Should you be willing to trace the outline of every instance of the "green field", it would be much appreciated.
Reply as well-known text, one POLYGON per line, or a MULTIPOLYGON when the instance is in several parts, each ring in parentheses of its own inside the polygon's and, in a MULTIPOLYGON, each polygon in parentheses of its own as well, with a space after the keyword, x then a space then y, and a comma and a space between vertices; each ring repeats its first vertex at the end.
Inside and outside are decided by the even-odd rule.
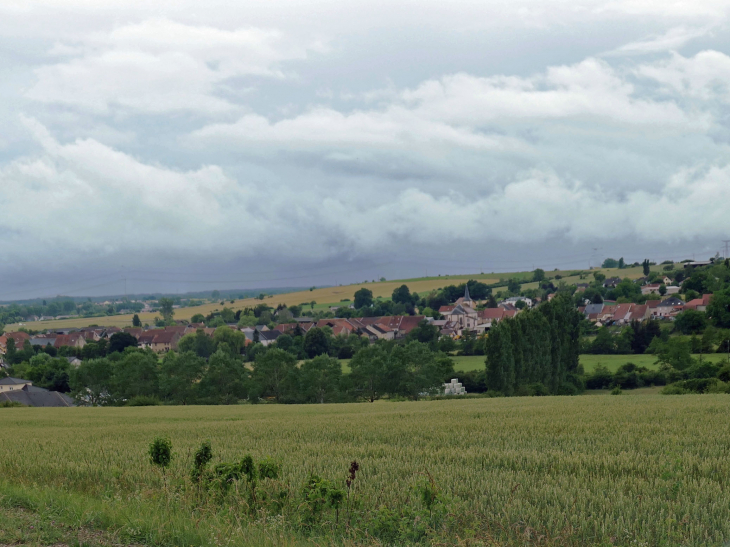
MULTIPOLYGON (((656 364, 657 357, 651 354, 631 355, 604 355, 582 354, 580 357, 580 362, 583 366, 586 373, 592 372, 599 363, 605 366, 614 373, 621 366, 627 363, 633 363, 638 366, 646 367, 650 369, 655 369, 659 367, 656 364)), ((481 370, 485 368, 485 356, 456 356, 452 358, 454 362, 454 370, 457 372, 462 371, 466 372, 474 370, 481 370)), ((726 354, 704 354, 701 359, 713 362, 718 362, 723 360, 727 357, 726 354)), ((350 373, 349 360, 342 360, 344 373, 350 373)), ((694 355, 694 359, 699 359, 701 355, 694 355)))
MULTIPOLYGON (((434 545, 719 545, 730 539, 730 460, 726 457, 730 438, 730 397, 725 395, 649 396, 593 396, 447 400, 404 403, 385 402, 338 405, 39 409, 18 408, 0 409, 4 442, 0 446, 0 521, 21 524, 30 518, 24 508, 42 516, 40 522, 103 531, 123 543, 185 546, 331 544, 331 538, 349 537, 343 544, 379 545, 377 523, 413 523, 407 507, 421 507, 415 487, 432 476, 441 505, 435 505, 434 514, 445 515, 423 540, 434 545), (283 466, 278 487, 291 493, 278 516, 264 510, 250 517, 242 484, 225 497, 203 494, 187 479, 194 450, 205 439, 211 440, 215 461, 238 460, 248 452, 257 460, 269 456, 283 466), (351 460, 360 461, 351 526, 327 509, 316 528, 302 527, 299 491, 312 471, 342 486, 351 460), (145 450, 155 435, 169 435, 176 454, 166 475, 151 467, 145 450)), ((260 493, 275 484, 261 481, 260 493)))

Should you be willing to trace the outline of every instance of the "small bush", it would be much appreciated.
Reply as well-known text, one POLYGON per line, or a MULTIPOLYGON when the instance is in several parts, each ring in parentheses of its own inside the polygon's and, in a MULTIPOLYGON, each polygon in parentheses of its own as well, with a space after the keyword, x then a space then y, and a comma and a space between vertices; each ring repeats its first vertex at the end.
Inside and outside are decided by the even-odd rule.
POLYGON ((168 467, 172 459, 172 445, 169 438, 161 437, 156 437, 150 445, 148 452, 150 457, 150 461, 152 464, 162 468, 168 467))
POLYGON ((616 385, 611 391, 610 394, 613 395, 620 395, 622 394, 622 390, 620 386, 616 385))
POLYGON ((675 384, 672 384, 667 386, 662 389, 661 394, 666 395, 681 395, 688 394, 692 393, 692 392, 679 386, 675 384))
POLYGON ((20 407, 24 407, 27 406, 19 402, 15 401, 2 401, 4 402, 0 403, 0 408, 9 408, 20 407))

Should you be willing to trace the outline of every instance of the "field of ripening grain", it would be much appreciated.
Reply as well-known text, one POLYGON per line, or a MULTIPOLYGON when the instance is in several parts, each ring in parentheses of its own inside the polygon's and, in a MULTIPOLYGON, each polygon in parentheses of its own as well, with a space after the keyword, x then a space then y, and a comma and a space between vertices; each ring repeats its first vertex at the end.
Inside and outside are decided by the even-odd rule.
POLYGON ((193 545, 403 544, 417 542, 442 545, 718 545, 730 540, 730 398, 726 395, 632 396, 628 395, 455 400, 333 405, 34 409, 30 408, 0 408, 0 507, 26 507, 34 511, 51 511, 60 520, 102 529, 123 541, 140 544, 193 545), (243 482, 226 493, 201 491, 189 478, 194 452, 203 440, 210 440, 214 455, 212 463, 239 460, 249 452, 257 462, 267 456, 282 465, 279 481, 259 481, 258 510, 253 510, 243 482), (320 511, 303 497, 302 487, 313 472, 346 492, 345 479, 352 459, 361 467, 346 503, 337 512, 324 502, 320 511), (175 455, 165 475, 150 464, 147 447, 158 434, 170 437, 175 455), (275 492, 287 492, 277 507, 261 499, 275 492), (423 496, 423 484, 431 484, 433 505, 429 508, 423 496))

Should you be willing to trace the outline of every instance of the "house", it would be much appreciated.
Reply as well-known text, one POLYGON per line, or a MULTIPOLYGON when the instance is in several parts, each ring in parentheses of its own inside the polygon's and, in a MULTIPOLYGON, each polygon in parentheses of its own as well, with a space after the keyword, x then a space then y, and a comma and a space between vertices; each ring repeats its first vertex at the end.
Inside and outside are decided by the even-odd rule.
POLYGON ((86 339, 83 333, 78 332, 65 335, 60 335, 55 339, 54 346, 57 349, 64 346, 79 348, 83 348, 86 344, 86 339))
POLYGON ((19 390, 28 385, 32 386, 32 382, 28 380, 20 379, 18 378, 9 377, 0 379, 0 392, 12 391, 19 390))
POLYGON ((30 339, 30 335, 24 332, 18 331, 16 332, 9 332, 4 335, 6 339, 13 339, 15 343, 15 347, 20 350, 23 346, 25 341, 30 339))
POLYGON ((48 345, 55 346, 55 342, 58 336, 55 335, 40 335, 29 338, 29 343, 33 346, 38 346, 45 347, 48 345))
POLYGON ((79 367, 82 363, 82 362, 79 358, 72 356, 73 357, 68 357, 66 358, 70 365, 74 367, 79 367))
POLYGON ((712 261, 692 261, 694 262, 690 262, 684 263, 684 268, 692 268, 697 267, 708 266, 712 264, 712 261))
POLYGON ((393 340, 395 335, 394 331, 388 327, 384 325, 376 324, 371 325, 366 325, 362 330, 363 334, 368 337, 369 341, 384 340, 393 340))
POLYGON ((318 328, 329 327, 333 330, 333 335, 346 335, 355 331, 356 327, 348 320, 343 318, 332 318, 330 319, 323 319, 318 321, 316 325, 318 328))
POLYGON ((489 308, 477 311, 477 323, 474 330, 479 334, 482 334, 491 329, 491 327, 500 321, 507 318, 513 317, 518 313, 518 309, 513 311, 498 307, 499 308, 489 308))
POLYGON ((622 280, 622 279, 618 277, 612 277, 605 280, 604 279, 603 287, 608 288, 614 288, 623 281, 622 280))
POLYGON ((516 307, 517 303, 522 300, 528 308, 532 308, 534 303, 532 299, 525 297, 519 296, 514 297, 510 297, 502 301, 503 304, 510 304, 516 307))
POLYGON ((684 302, 676 296, 672 296, 659 303, 654 310, 652 315, 659 318, 669 318, 684 310, 684 302))
POLYGON ((649 317, 649 307, 646 303, 642 305, 634 305, 634 306, 629 317, 629 321, 643 321, 649 317))
POLYGON ((708 306, 713 295, 711 294, 704 294, 701 298, 693 299, 686 303, 685 309, 692 309, 698 311, 705 312, 708 306))
POLYGON ((475 328, 477 324, 478 316, 477 311, 470 307, 462 304, 457 304, 452 310, 444 312, 440 308, 439 312, 444 316, 447 321, 452 322, 457 330, 471 330, 475 328))
POLYGON ((603 303, 598 303, 596 304, 592 303, 585 306, 583 313, 588 319, 592 315, 596 315, 601 313, 603 309, 604 305, 603 303))
POLYGON ((267 346, 274 343, 276 340, 282 333, 275 329, 273 330, 268 330, 259 332, 259 340, 262 345, 267 346))
POLYGON ((642 286, 641 289, 641 294, 644 295, 650 294, 654 293, 659 294, 659 290, 661 285, 660 283, 650 283, 652 284, 647 284, 642 286))
POLYGON ((386 326, 394 332, 394 338, 400 338, 404 337, 410 332, 426 319, 424 315, 417 315, 415 316, 403 316, 381 317, 376 322, 377 324, 386 326))
POLYGON ((75 406, 73 400, 65 394, 33 386, 31 382, 14 378, 6 378, 0 381, 0 403, 5 402, 14 402, 33 407, 70 407, 75 406), (11 385, 14 389, 3 390, 3 381, 11 380, 17 382, 11 385))
POLYGON ((180 332, 176 330, 164 331, 156 335, 148 346, 157 353, 163 353, 176 350, 178 342, 182 336, 180 332))
POLYGON ((156 335, 164 332, 164 329, 150 329, 139 334, 138 338, 138 345, 143 348, 150 347, 156 335))
POLYGON ((631 312, 635 304, 629 303, 624 303, 617 305, 611 319, 612 323, 618 325, 622 325, 630 321, 631 312))
POLYGON ((130 328, 126 328, 122 331, 133 336, 138 339, 140 335, 144 332, 142 328, 140 327, 134 327, 130 328))
POLYGON ((589 287, 589 284, 587 283, 579 283, 577 284, 576 285, 576 293, 583 292, 589 287))

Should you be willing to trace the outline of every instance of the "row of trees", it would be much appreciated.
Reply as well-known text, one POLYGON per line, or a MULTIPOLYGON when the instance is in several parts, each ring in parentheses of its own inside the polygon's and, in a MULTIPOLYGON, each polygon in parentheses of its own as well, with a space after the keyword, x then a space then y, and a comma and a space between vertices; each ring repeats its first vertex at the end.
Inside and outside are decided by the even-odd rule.
POLYGON ((522 312, 512 319, 501 321, 491 329, 486 342, 487 368, 487 382, 490 388, 508 395, 514 394, 522 385, 541 384, 551 393, 570 393, 580 389, 579 371, 580 325, 583 318, 567 296, 559 296, 535 309, 522 312))
MULTIPOLYGON (((153 352, 131 348, 108 357, 84 361, 78 368, 67 371, 69 389, 78 400, 95 405, 147 404, 158 401, 173 404, 234 404, 244 399, 254 403, 266 400, 287 403, 321 403, 376 399, 385 395, 415 399, 435 392, 445 380, 453 374, 453 363, 446 355, 433 352, 425 344, 411 342, 402 346, 373 345, 358 351, 351 363, 351 374, 343 375, 341 362, 325 354, 300 362, 289 352, 276 348, 261 352, 248 367, 234 348, 223 342, 207 360, 190 351, 167 353, 161 363, 153 352)), ((34 358, 43 361, 61 361, 45 356, 34 358)))

